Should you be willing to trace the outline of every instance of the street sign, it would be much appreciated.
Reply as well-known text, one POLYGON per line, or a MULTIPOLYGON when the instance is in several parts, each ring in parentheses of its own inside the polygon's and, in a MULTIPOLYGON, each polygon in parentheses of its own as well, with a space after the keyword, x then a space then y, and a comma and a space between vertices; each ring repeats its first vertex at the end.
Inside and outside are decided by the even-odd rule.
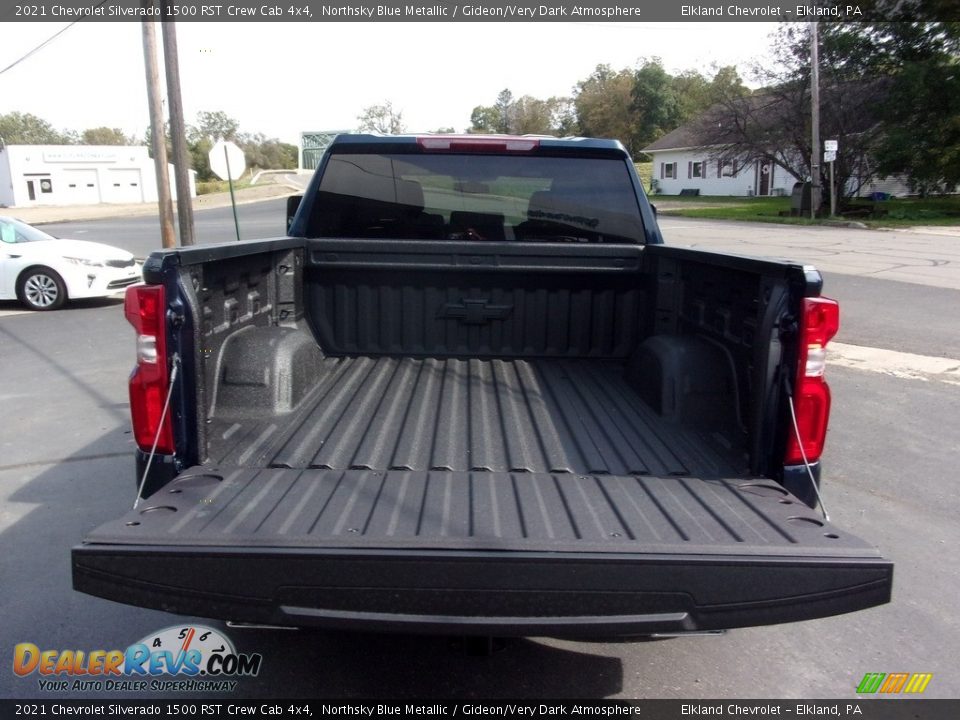
POLYGON ((246 170, 244 153, 237 145, 230 141, 218 140, 214 145, 209 154, 210 170, 222 180, 239 178, 246 170))
POLYGON ((836 160, 837 154, 835 151, 828 151, 824 153, 824 162, 833 162, 836 160))
POLYGON ((838 149, 838 140, 824 140, 824 148, 827 153, 831 152, 836 153, 838 149))

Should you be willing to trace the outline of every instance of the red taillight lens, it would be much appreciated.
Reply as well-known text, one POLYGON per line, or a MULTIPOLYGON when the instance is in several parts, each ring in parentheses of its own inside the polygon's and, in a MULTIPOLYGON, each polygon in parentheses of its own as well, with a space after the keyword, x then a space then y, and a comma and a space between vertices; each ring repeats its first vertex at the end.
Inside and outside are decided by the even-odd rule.
POLYGON ((124 315, 137 332, 137 364, 129 379, 129 391, 133 431, 137 445, 147 453, 151 450, 160 430, 156 448, 159 453, 170 454, 174 452, 172 426, 169 412, 161 427, 160 421, 169 386, 165 340, 166 336, 165 317, 165 291, 162 285, 139 285, 129 287, 125 292, 124 315))
POLYGON ((821 297, 804 299, 800 327, 798 365, 794 396, 794 407, 802 446, 798 442, 793 427, 789 429, 784 462, 788 465, 802 464, 805 456, 807 461, 812 462, 820 458, 823 450, 829 418, 831 398, 829 388, 824 378, 826 346, 839 330, 839 305, 835 300, 821 297))

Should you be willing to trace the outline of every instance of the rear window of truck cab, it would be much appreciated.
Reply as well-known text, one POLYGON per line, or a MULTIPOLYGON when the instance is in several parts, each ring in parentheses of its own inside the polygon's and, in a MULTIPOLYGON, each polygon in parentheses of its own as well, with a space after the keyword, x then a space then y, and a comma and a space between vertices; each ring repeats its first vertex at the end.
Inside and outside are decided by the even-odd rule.
POLYGON ((625 160, 620 159, 546 156, 427 153, 415 154, 334 153, 327 160, 307 231, 310 237, 600 243, 642 243, 644 235, 638 204, 625 160))

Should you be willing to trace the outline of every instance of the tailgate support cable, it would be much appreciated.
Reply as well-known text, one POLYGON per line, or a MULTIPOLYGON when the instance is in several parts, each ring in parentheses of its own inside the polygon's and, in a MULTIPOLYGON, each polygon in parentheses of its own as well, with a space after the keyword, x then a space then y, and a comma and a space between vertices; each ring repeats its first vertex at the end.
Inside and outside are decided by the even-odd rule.
POLYGON ((789 378, 784 375, 785 386, 786 385, 788 405, 789 406, 793 430, 804 464, 822 514, 825 521, 829 522, 830 520, 827 510, 823 502, 821 494, 810 464, 807 458, 800 433, 795 410, 792 388, 789 378))
POLYGON ((157 428, 157 430, 153 444, 146 463, 142 478, 138 487, 133 509, 136 510, 141 502, 141 497, 156 450, 171 400, 174 386, 178 373, 180 365, 180 359, 178 354, 174 353, 172 360, 172 369, 169 381, 168 391, 157 428))

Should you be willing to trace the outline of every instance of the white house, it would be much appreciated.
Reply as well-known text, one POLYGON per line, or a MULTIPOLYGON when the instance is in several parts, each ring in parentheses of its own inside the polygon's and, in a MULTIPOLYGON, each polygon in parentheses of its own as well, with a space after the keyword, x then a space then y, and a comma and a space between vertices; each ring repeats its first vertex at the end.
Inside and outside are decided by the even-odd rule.
POLYGON ((700 195, 729 196, 751 196, 790 195, 794 185, 799 179, 782 167, 769 161, 722 161, 711 159, 709 149, 698 146, 693 129, 688 125, 675 130, 642 149, 653 157, 652 184, 660 194, 678 195, 685 190, 698 190, 700 195))
MULTIPOLYGON (((23 145, 0 146, 0 207, 27 207, 41 205, 60 205, 157 202, 155 165, 146 146, 23 145)), ((171 192, 176 199, 173 165, 169 165, 171 192)), ((195 197, 195 171, 190 170, 190 194, 195 197)))

